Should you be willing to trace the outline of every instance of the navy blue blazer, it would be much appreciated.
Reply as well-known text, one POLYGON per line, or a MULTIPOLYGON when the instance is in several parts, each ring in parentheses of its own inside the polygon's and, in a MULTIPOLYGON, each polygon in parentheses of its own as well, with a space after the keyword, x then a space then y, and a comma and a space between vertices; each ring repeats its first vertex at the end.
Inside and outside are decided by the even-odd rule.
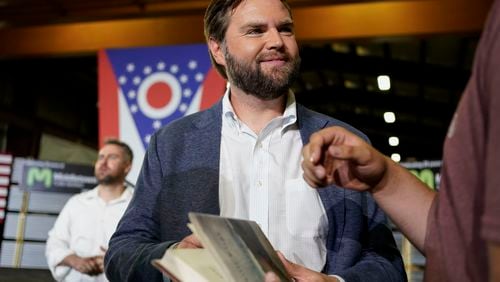
MULTIPOLYGON (((215 214, 219 214, 219 168, 222 116, 222 101, 207 110, 196 113, 171 123, 161 129, 151 138, 137 183, 134 196, 110 241, 109 248, 105 257, 105 270, 109 281, 162 281, 162 274, 151 265, 151 260, 162 257, 168 247, 191 233, 187 227, 189 211, 215 214)), ((385 216, 368 193, 362 193, 331 186, 318 191, 328 217, 329 227, 327 242, 327 258, 324 273, 341 275, 346 281, 407 281, 401 256, 394 241, 391 231, 386 224, 385 216)), ((367 139, 362 133, 345 123, 297 105, 297 121, 303 143, 307 143, 311 134, 319 129, 335 125, 342 126, 367 139)))

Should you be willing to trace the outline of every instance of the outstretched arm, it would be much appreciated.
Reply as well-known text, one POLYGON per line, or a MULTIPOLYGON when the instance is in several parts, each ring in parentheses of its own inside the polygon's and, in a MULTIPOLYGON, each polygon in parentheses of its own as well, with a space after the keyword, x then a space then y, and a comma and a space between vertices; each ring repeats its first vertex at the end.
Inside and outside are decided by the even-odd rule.
POLYGON ((303 149, 304 160, 302 166, 304 170, 304 180, 313 187, 321 187, 333 184, 346 188, 359 191, 367 191, 371 192, 376 202, 417 248, 423 252, 429 210, 435 195, 430 189, 411 173, 382 154, 359 137, 341 127, 329 127, 315 133, 311 136, 310 141, 303 149))

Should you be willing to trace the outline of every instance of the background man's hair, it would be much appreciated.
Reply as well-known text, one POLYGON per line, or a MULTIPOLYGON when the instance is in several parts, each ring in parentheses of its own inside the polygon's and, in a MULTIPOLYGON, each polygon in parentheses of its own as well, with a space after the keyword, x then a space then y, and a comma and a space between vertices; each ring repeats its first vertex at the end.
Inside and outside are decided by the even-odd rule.
POLYGON ((130 147, 125 143, 119 140, 115 139, 107 139, 104 143, 104 145, 114 145, 118 146, 122 148, 125 154, 125 155, 131 163, 133 160, 133 153, 130 147))
MULTIPOLYGON (((207 43, 212 39, 219 43, 219 44, 223 44, 225 40, 225 35, 229 24, 230 16, 235 8, 245 0, 213 0, 209 5, 206 10, 204 18, 204 32, 207 43)), ((216 62, 209 49, 210 58, 213 65, 222 76, 227 79, 226 71, 224 67, 216 62)), ((289 5, 286 0, 281 0, 281 1, 287 9, 292 16, 291 9, 289 5)))

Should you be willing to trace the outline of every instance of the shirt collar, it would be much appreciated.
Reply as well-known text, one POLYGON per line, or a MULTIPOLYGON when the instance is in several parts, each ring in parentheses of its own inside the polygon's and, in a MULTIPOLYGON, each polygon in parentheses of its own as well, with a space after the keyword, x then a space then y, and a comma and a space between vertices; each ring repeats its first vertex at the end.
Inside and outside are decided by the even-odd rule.
MULTIPOLYGON (((126 186, 125 189, 120 196, 120 197, 109 202, 109 204, 111 204, 115 203, 129 200, 132 197, 134 189, 130 186, 126 184, 123 184, 126 186)), ((91 201, 99 198, 100 200, 98 193, 98 185, 94 188, 86 192, 85 193, 84 199, 88 201, 91 201)))
MULTIPOLYGON (((222 108, 223 118, 227 123, 231 127, 239 131, 241 130, 241 122, 234 111, 234 109, 230 101, 230 89, 231 88, 227 87, 222 101, 222 108)), ((282 120, 281 128, 282 134, 287 126, 294 124, 297 120, 297 112, 296 101, 295 96, 292 90, 288 90, 287 99, 285 110, 283 115, 278 118, 282 120)))
POLYGON ((295 96, 293 92, 294 91, 289 90, 287 97, 287 101, 285 110, 283 115, 284 119, 282 129, 283 129, 289 125, 294 124, 297 120, 297 106, 295 96))
POLYGON ((88 200, 92 200, 98 198, 98 186, 96 186, 96 187, 91 190, 90 190, 86 192, 85 191, 85 195, 84 199, 88 200))
POLYGON ((229 98, 230 94, 230 89, 231 88, 227 87, 222 101, 222 110, 223 118, 227 123, 230 127, 237 129, 239 131, 241 127, 240 121, 239 120, 235 113, 229 98))

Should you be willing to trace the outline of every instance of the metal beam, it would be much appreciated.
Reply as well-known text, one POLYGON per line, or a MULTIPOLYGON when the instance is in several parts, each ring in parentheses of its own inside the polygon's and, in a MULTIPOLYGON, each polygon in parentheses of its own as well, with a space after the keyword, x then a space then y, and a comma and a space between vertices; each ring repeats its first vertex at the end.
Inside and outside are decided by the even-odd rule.
MULTIPOLYGON (((487 0, 470 1, 466 0, 419 0, 415 1, 389 1, 307 7, 297 7, 293 10, 298 41, 322 41, 339 39, 384 37, 389 36, 438 34, 476 32, 481 29, 491 2, 487 0)), ((10 57, 40 55, 59 55, 95 52, 100 49, 195 43, 203 42, 203 15, 190 14, 155 18, 135 19, 63 24, 34 27, 0 29, 0 57, 10 57)))

